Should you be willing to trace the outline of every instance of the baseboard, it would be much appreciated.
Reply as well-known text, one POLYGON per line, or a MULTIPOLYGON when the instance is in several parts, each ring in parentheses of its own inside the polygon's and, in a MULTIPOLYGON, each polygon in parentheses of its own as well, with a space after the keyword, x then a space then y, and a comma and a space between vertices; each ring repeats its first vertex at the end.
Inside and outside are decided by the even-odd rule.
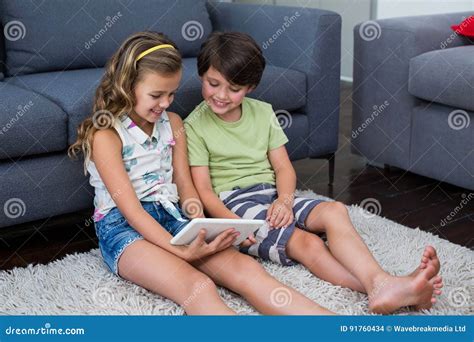
POLYGON ((353 78, 348 76, 342 76, 340 77, 341 81, 349 82, 351 83, 353 82, 353 78))

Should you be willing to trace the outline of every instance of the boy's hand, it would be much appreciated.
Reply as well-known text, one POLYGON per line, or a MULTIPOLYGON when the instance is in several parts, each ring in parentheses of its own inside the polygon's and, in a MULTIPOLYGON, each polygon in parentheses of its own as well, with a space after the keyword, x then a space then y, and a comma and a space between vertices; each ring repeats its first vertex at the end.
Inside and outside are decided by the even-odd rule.
POLYGON ((267 215, 266 219, 269 224, 271 228, 285 228, 293 222, 294 218, 292 206, 292 201, 286 201, 279 198, 273 202, 267 211, 267 215))
POLYGON ((239 246, 241 248, 250 246, 256 243, 257 242, 255 237, 253 233, 249 235, 247 239, 242 242, 239 246))

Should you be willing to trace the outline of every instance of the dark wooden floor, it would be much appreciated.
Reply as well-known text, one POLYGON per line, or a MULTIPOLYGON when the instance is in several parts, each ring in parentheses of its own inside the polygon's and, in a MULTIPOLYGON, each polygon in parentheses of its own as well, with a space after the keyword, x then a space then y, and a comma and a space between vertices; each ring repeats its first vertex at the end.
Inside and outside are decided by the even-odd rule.
MULTIPOLYGON (((448 224, 442 226, 440 222, 458 207, 469 191, 461 188, 393 168, 388 171, 383 169, 367 165, 362 157, 350 153, 351 114, 351 84, 344 82, 341 86, 341 111, 339 149, 336 155, 336 168, 335 181, 332 187, 328 187, 328 161, 315 159, 294 162, 298 177, 298 189, 310 189, 320 194, 328 196, 348 204, 359 204, 365 199, 374 197, 381 205, 381 215, 412 228, 418 227, 423 230, 431 232, 450 241, 470 248, 474 248, 474 201, 469 201, 453 218, 448 224)), ((2 228, 2 238, 0 238, 0 269, 9 269, 34 263, 46 263, 74 252, 84 252, 98 247, 93 226, 90 221, 91 210, 8 228, 2 228)))

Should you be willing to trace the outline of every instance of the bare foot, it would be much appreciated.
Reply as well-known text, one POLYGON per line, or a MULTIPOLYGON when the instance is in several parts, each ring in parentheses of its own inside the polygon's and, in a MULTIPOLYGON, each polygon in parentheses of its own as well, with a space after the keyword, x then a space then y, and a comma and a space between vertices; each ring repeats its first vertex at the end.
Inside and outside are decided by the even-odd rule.
POLYGON ((433 266, 435 270, 436 274, 430 281, 434 288, 433 295, 431 300, 431 304, 428 305, 429 307, 423 304, 414 306, 413 309, 416 310, 426 309, 430 308, 433 304, 437 302, 436 297, 442 294, 441 288, 443 287, 443 282, 442 277, 438 275, 440 268, 440 261, 437 255, 435 248, 431 246, 426 246, 422 256, 420 264, 409 276, 415 276, 429 265, 433 266))
POLYGON ((418 311, 424 309, 430 309, 434 303, 435 304, 437 301, 436 296, 440 296, 442 292, 441 288, 443 287, 442 277, 437 275, 432 278, 428 281, 432 284, 433 288, 433 294, 430 302, 424 303, 419 304, 412 307, 413 309, 418 311))
POLYGON ((420 264, 410 275, 410 276, 414 276, 418 274, 421 270, 425 269, 428 265, 432 265, 435 269, 435 274, 438 274, 440 270, 440 261, 437 255, 435 248, 431 246, 426 246, 422 256, 420 264))
POLYGON ((435 288, 434 284, 438 280, 436 277, 436 268, 432 265, 428 265, 422 270, 421 270, 414 275, 399 277, 383 274, 374 279, 373 288, 369 293, 369 310, 375 313, 388 314, 393 312, 402 307, 409 306, 426 309, 431 307, 435 288))

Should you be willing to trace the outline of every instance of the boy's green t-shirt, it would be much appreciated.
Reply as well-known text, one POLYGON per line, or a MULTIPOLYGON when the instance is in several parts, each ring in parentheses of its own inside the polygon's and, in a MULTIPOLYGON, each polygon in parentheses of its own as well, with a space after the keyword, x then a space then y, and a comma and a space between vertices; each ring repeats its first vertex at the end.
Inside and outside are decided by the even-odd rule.
POLYGON ((246 187, 261 183, 275 184, 275 174, 267 155, 268 151, 279 147, 287 143, 288 139, 279 124, 270 104, 250 98, 244 98, 242 105, 242 116, 237 122, 226 122, 219 118, 204 101, 199 105, 195 109, 184 121, 187 138, 189 162, 191 166, 208 166, 212 184, 215 193, 231 190, 235 187, 246 187))

